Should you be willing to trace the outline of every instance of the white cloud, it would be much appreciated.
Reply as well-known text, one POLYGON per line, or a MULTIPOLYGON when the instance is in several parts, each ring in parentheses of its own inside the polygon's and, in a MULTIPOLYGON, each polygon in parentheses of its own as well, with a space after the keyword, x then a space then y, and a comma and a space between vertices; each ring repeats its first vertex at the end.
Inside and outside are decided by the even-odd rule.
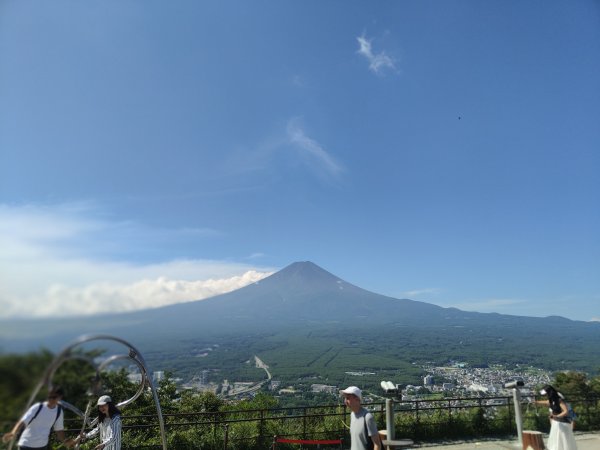
MULTIPOLYGON (((57 316, 114 312, 153 307, 205 298, 230 291, 259 280, 272 273, 272 269, 263 269, 241 263, 209 260, 172 260, 155 263, 142 263, 110 258, 110 253, 99 250, 111 245, 126 253, 121 247, 126 246, 130 236, 140 234, 154 238, 161 231, 150 230, 132 223, 115 223, 95 218, 98 214, 91 205, 71 205, 43 206, 28 205, 24 206, 0 205, 0 313, 1 317, 29 316, 57 316), (126 234, 125 239, 115 242, 116 229, 126 234)), ((205 235, 207 231, 203 229, 185 229, 182 234, 205 235)), ((175 234, 181 230, 170 231, 175 234)))
POLYGON ((456 303, 453 306, 459 309, 466 310, 482 312, 502 312, 502 309, 506 307, 512 307, 523 303, 523 301, 514 299, 493 299, 486 299, 456 303))
POLYGON ((253 191, 272 189, 272 184, 286 179, 284 173, 291 168, 296 171, 301 163, 309 173, 327 182, 338 182, 346 170, 343 164, 331 155, 322 144, 307 134, 299 117, 294 117, 286 121, 283 127, 278 126, 277 130, 272 134, 265 136, 260 142, 253 146, 236 148, 232 150, 225 159, 219 173, 221 179, 228 179, 232 184, 231 192, 253 191))
POLYGON ((363 35, 356 38, 359 44, 358 53, 366 58, 369 63, 369 69, 376 74, 382 74, 384 70, 389 69, 394 71, 396 70, 395 61, 383 51, 377 54, 373 53, 371 41, 363 35))
POLYGON ((297 74, 292 77, 292 81, 291 82, 293 86, 298 88, 302 88, 306 87, 306 82, 304 77, 300 75, 297 74))
POLYGON ((323 146, 313 139, 307 136, 299 123, 298 119, 293 119, 288 122, 287 129, 287 133, 290 143, 302 151, 305 156, 307 156, 306 160, 311 167, 325 171, 329 176, 338 177, 344 170, 343 166, 334 159, 323 147, 323 146))
POLYGON ((120 284, 112 282, 99 282, 79 287, 60 284, 51 284, 42 294, 33 295, 29 298, 14 298, 0 301, 7 316, 46 317, 50 316, 87 315, 109 312, 120 312, 151 308, 203 299, 235 290, 263 279, 271 273, 252 271, 228 278, 189 281, 181 279, 177 280, 161 277, 154 279, 144 279, 126 284, 120 284))
POLYGON ((410 298, 424 296, 433 296, 438 294, 442 292, 442 290, 438 288, 425 288, 423 289, 417 289, 403 292, 401 295, 410 298))

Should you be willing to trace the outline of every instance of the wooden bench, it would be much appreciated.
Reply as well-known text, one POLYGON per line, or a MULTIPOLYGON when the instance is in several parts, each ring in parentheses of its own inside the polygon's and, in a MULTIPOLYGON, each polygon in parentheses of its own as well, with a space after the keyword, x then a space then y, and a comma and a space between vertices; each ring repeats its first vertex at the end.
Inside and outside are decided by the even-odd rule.
POLYGON ((545 450, 545 446, 543 440, 542 433, 537 431, 531 431, 527 430, 522 432, 522 450, 545 450))

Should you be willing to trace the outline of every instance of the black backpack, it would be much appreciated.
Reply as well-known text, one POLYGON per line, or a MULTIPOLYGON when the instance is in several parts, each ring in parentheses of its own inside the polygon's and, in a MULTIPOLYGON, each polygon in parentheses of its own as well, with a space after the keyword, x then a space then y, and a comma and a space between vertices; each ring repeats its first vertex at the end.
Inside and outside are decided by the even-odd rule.
POLYGON ((369 434, 366 422, 366 414, 367 414, 366 412, 364 418, 363 416, 364 422, 364 427, 365 433, 367 440, 367 449, 369 450, 373 450, 374 448, 374 444, 372 439, 370 435, 369 437, 369 434))

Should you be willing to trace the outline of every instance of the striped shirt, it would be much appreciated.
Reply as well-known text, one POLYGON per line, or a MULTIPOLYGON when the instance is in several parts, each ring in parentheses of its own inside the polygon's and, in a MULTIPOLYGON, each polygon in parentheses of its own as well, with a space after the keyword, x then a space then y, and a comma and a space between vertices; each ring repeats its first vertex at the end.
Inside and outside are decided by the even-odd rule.
POLYGON ((85 435, 86 439, 92 438, 99 433, 101 443, 104 444, 103 450, 121 450, 121 428, 122 428, 120 415, 116 415, 111 418, 107 417, 97 426, 95 428, 85 435))

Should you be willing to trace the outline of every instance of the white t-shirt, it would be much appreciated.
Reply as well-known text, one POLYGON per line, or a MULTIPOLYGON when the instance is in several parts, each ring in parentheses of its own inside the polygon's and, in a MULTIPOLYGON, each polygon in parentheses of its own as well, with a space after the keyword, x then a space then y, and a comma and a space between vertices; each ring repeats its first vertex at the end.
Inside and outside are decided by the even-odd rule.
POLYGON ((371 436, 376 436, 378 432, 374 417, 369 411, 362 407, 357 413, 352 412, 351 415, 350 428, 351 446, 351 450, 365 450, 369 448, 369 441, 371 440, 371 436))
POLYGON ((58 406, 52 409, 49 408, 47 402, 44 402, 41 409, 35 418, 32 420, 39 408, 39 403, 33 404, 21 419, 25 425, 25 429, 21 435, 18 445, 33 448, 46 446, 49 440, 49 436, 52 428, 56 431, 64 430, 64 426, 63 422, 64 414, 62 410, 57 420, 57 410, 58 406))

